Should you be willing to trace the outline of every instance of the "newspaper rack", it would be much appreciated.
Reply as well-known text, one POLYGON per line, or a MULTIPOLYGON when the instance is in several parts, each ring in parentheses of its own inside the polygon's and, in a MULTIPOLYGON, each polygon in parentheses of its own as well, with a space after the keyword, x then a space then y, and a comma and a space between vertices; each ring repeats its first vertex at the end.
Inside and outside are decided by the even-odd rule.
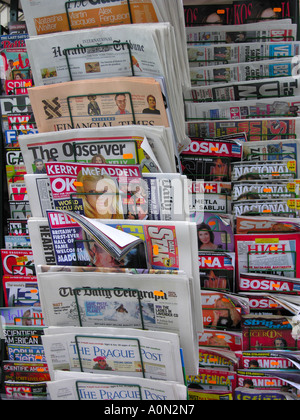
MULTIPOLYGON (((99 50, 115 46, 127 46, 131 71, 131 77, 135 76, 133 62, 131 51, 131 47, 129 43, 127 42, 120 42, 116 43, 113 43, 97 45, 93 45, 85 46, 84 49, 99 49, 99 50)), ((79 51, 83 49, 83 47, 75 47, 71 48, 68 48, 63 50, 63 55, 64 53, 67 62, 68 72, 69 70, 70 81, 73 81, 72 71, 70 65, 69 55, 68 52, 71 51, 75 51, 79 50, 79 51)), ((120 51, 115 50, 116 54, 120 51)), ((99 54, 101 54, 101 51, 99 51, 99 54)))
MULTIPOLYGON (((87 291, 87 290, 91 292, 104 291, 112 292, 116 290, 117 289, 107 288, 88 288, 90 289, 82 288, 76 288, 72 291, 74 291, 76 305, 78 316, 79 323, 80 327, 83 327, 83 320, 81 314, 81 308, 78 300, 78 296, 81 290, 82 291, 87 291)), ((122 291, 126 291, 133 292, 137 294, 137 298, 139 310, 141 321, 141 328, 139 329, 146 330, 145 325, 143 314, 143 310, 141 301, 140 292, 138 289, 122 288, 118 288, 118 290, 122 291)), ((105 326, 104 320, 102 326, 105 326)), ((108 325, 106 326, 111 326, 112 325, 108 325)))
MULTIPOLYGON (((125 337, 105 336, 96 336, 80 335, 76 335, 75 337, 75 341, 76 349, 79 361, 80 368, 81 372, 85 372, 84 370, 82 358, 81 358, 79 345, 78 338, 87 338, 100 339, 119 340, 136 342, 138 346, 139 355, 140 357, 141 373, 143 378, 146 378, 146 374, 143 360, 141 347, 140 340, 137 338, 125 337)), ((118 369, 113 371, 118 372, 118 369)), ((125 372, 127 371, 123 371, 121 372, 125 372)))
MULTIPOLYGON (((75 4, 75 7, 77 2, 78 4, 78 0, 69 0, 65 2, 65 8, 68 22, 69 30, 72 31, 71 18, 70 20, 69 8, 71 4, 75 4)), ((126 0, 127 2, 128 10, 129 14, 130 24, 133 24, 132 13, 131 9, 130 0, 126 0)), ((90 26, 85 29, 89 28, 90 29, 98 26, 90 26)))
POLYGON ((142 395, 142 390, 140 385, 136 384, 130 384, 116 383, 104 382, 84 381, 76 381, 76 389, 78 398, 81 402, 82 398, 80 394, 80 388, 79 390, 80 384, 85 385, 92 385, 90 386, 98 385, 107 387, 110 386, 115 387, 119 386, 120 387, 124 387, 137 388, 138 390, 139 396, 139 400, 143 400, 142 395))
POLYGON ((104 96, 115 95, 113 96, 120 95, 128 95, 130 100, 131 112, 133 120, 133 125, 136 125, 136 119, 134 110, 132 97, 131 92, 118 92, 100 93, 96 93, 90 92, 90 93, 82 95, 78 95, 70 96, 67 97, 67 102, 70 120, 71 122, 71 128, 73 129, 75 128, 73 116, 71 106, 71 100, 77 98, 84 98, 90 96, 96 96, 96 97, 100 96, 104 96))
POLYGON ((248 251, 247 254, 247 267, 248 273, 266 274, 270 274, 274 275, 278 273, 278 272, 283 273, 293 273, 293 277, 295 278, 297 277, 296 270, 296 251, 282 251, 278 250, 278 248, 275 243, 274 246, 275 250, 261 251, 248 251), (281 268, 279 267, 278 269, 273 267, 265 268, 258 267, 254 269, 250 268, 250 259, 251 255, 266 255, 264 254, 273 255, 283 255, 287 254, 292 255, 293 258, 294 268, 288 269, 281 268))

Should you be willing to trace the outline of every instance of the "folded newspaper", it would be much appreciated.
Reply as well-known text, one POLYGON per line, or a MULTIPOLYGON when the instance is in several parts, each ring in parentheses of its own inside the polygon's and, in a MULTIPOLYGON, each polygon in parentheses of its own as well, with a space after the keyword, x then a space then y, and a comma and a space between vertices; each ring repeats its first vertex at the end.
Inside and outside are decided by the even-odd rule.
POLYGON ((163 400, 161 401, 183 400, 187 400, 187 390, 186 386, 174 382, 154 380, 125 376, 117 379, 113 376, 74 372, 57 371, 55 374, 55 381, 47 383, 47 387, 51 400, 73 400, 128 401, 152 401, 163 400))
POLYGON ((185 276, 165 276, 151 275, 133 276, 128 274, 85 273, 84 278, 81 273, 69 273, 43 273, 38 275, 38 279, 41 302, 46 324, 53 326, 86 326, 126 327, 138 329, 150 329, 154 331, 164 331, 179 334, 181 346, 183 350, 187 372, 197 372, 198 357, 195 326, 192 313, 193 307, 191 297, 190 280, 185 276))

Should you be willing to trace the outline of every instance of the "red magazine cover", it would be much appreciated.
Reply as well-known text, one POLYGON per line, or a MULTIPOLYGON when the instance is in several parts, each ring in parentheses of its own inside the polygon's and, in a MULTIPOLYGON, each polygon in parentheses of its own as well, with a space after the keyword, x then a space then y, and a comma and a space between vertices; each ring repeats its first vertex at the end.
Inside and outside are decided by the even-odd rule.
POLYGON ((198 333, 198 341, 199 347, 207 347, 216 348, 220 350, 224 349, 225 350, 238 351, 242 350, 242 332, 223 331, 210 329, 204 329, 203 333, 198 333))
POLYGON ((2 264, 3 270, 3 274, 6 275, 31 276, 35 276, 35 267, 33 257, 33 252, 31 249, 13 250, 1 249, 2 264))

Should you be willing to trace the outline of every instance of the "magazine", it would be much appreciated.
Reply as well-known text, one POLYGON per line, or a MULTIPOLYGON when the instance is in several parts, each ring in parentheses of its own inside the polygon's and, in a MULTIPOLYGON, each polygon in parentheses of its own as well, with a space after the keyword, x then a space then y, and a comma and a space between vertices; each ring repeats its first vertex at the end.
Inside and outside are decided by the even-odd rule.
MULTIPOLYGON (((298 60, 289 58, 285 59, 280 59, 266 60, 257 62, 253 62, 233 64, 224 64, 212 66, 200 67, 190 67, 191 86, 201 86, 214 85, 218 83, 231 82, 241 82, 251 80, 259 80, 263 78, 273 78, 294 76, 298 75, 298 60)), ((192 118, 189 113, 188 118, 192 118)))
POLYGON ((32 249, 12 250, 1 249, 1 253, 3 272, 4 275, 32 276, 35 276, 35 269, 34 262, 33 253, 32 249))
POLYGON ((229 214, 231 209, 232 197, 231 199, 232 190, 232 186, 231 182, 215 182, 193 181, 189 180, 188 185, 189 206, 189 210, 190 214, 203 212, 208 212, 220 214, 229 214))
POLYGON ((188 278, 184 276, 159 276, 143 275, 142 277, 120 274, 86 273, 83 278, 81 273, 43 273, 38 275, 38 280, 42 306, 46 324, 53 326, 96 326, 140 328, 177 333, 180 337, 180 343, 183 349, 187 371, 195 371, 197 367, 197 348, 192 311, 191 292, 188 278), (60 310, 56 305, 60 302, 60 310))
POLYGON ((176 363, 181 364, 179 346, 177 352, 178 358, 175 360, 171 342, 148 338, 141 333, 135 336, 125 334, 119 335, 111 329, 111 334, 108 332, 103 335, 91 334, 87 335, 82 332, 56 335, 48 335, 43 337, 43 344, 51 377, 54 379, 53 370, 65 370, 87 372, 98 374, 104 373, 108 375, 121 376, 129 376, 142 377, 150 379, 165 380, 170 380, 184 384, 182 371, 180 378, 176 377, 174 370, 176 363), (59 346, 64 351, 58 350, 59 346))
POLYGON ((227 254, 219 252, 220 253, 213 252, 200 252, 198 257, 199 261, 199 272, 202 290, 209 289, 233 292, 235 292, 235 254, 227 254))
POLYGON ((243 216, 237 217, 236 224, 236 234, 262 233, 271 233, 275 232, 286 233, 294 233, 300 231, 300 219, 288 219, 284 217, 270 217, 266 215, 259 217, 243 216))
POLYGON ((49 373, 48 367, 46 363, 28 362, 23 362, 11 361, 3 360, 3 373, 5 381, 28 382, 47 382, 51 380, 49 373))
POLYGON ((236 357, 234 352, 229 351, 225 349, 217 349, 213 348, 209 349, 199 347, 199 367, 219 370, 217 369, 227 370, 232 372, 235 371, 238 361, 237 357, 236 357))
POLYGON ((280 276, 264 274, 245 273, 241 273, 239 279, 238 286, 239 292, 257 292, 274 293, 276 294, 281 293, 294 294, 299 295, 300 289, 300 280, 296 278, 288 278, 285 276, 280 276))
POLYGON ((299 278, 299 268, 298 261, 296 257, 298 251, 299 241, 299 236, 297 233, 285 234, 278 234, 261 234, 235 235, 235 249, 237 260, 237 279, 239 279, 241 273, 258 273, 284 276, 290 278, 299 278))
POLYGON ((5 390, 7 399, 10 400, 47 400, 47 382, 22 382, 6 381, 4 387, 5 385, 5 390))
POLYGON ((242 317, 243 317, 250 312, 248 299, 241 296, 223 292, 203 290, 201 294, 204 327, 206 328, 234 331, 241 329, 242 317))
POLYGON ((47 389, 50 394, 51 400, 99 400, 124 401, 128 400, 133 401, 138 400, 148 401, 163 400, 169 401, 176 400, 186 400, 187 396, 187 390, 186 386, 172 382, 146 379, 134 377, 119 377, 116 384, 116 378, 112 376, 85 373, 56 371, 55 376, 55 381, 47 382, 47 389))
POLYGON ((214 330, 214 329, 209 328, 205 329, 203 333, 198 334, 199 347, 203 348, 204 347, 215 348, 221 351, 223 350, 240 351, 242 350, 242 333, 240 332, 214 330))
POLYGON ((238 357, 239 361, 239 369, 251 369, 255 368, 262 369, 277 369, 290 370, 295 368, 299 369, 299 354, 292 352, 286 352, 277 350, 277 351, 245 352, 236 352, 236 356, 238 357))
POLYGON ((254 315, 258 315, 262 316, 269 315, 279 315, 279 314, 283 316, 290 317, 294 315, 292 312, 284 308, 283 306, 276 302, 277 301, 273 298, 277 295, 272 293, 272 295, 262 292, 245 292, 241 295, 249 299, 250 313, 254 315))
POLYGON ((243 333, 243 339, 244 351, 249 350, 257 351, 264 350, 286 350, 299 351, 299 341, 293 338, 292 333, 292 326, 290 322, 290 318, 279 316, 270 315, 268 316, 262 316, 248 315, 243 317, 242 323, 243 333))
POLYGON ((271 143, 266 143, 265 141, 253 142, 248 142, 243 144, 243 156, 242 160, 249 161, 255 161, 253 160, 262 161, 291 160, 295 160, 299 161, 299 141, 291 139, 292 140, 277 140, 273 139, 271 143))
POLYGON ((242 181, 233 183, 232 190, 232 198, 233 202, 237 202, 245 200, 283 200, 295 198, 294 183, 287 180, 279 181, 274 181, 269 180, 265 181, 242 181))
POLYGON ((235 389, 235 400, 240 401, 258 401, 256 400, 265 401, 294 401, 299 399, 292 394, 287 392, 283 392, 278 390, 274 391, 270 390, 254 389, 249 389, 249 387, 239 387, 235 389))
POLYGON ((256 180, 263 179, 267 180, 282 179, 296 179, 298 171, 297 168, 297 161, 295 160, 282 161, 278 160, 263 162, 253 161, 245 161, 232 164, 232 169, 231 178, 232 182, 239 181, 256 180))
POLYGON ((256 197, 252 194, 248 194, 248 195, 238 202, 233 204, 233 213, 235 217, 246 215, 260 216, 266 214, 274 216, 296 217, 299 216, 299 200, 292 199, 272 200, 267 200, 266 202, 266 197, 261 197, 262 199, 255 200, 256 197))
POLYGON ((32 277, 27 277, 15 275, 16 276, 3 276, 2 283, 3 281, 3 288, 6 306, 10 307, 15 306, 38 306, 39 302, 39 296, 37 284, 37 279, 32 277))
MULTIPOLYGON (((123 126, 125 127, 101 128, 101 136, 98 129, 89 128, 88 130, 84 129, 69 130, 52 133, 48 133, 22 136, 19 141, 26 168, 27 174, 39 173, 35 164, 39 158, 44 163, 51 161, 81 163, 93 163, 92 161, 98 160, 102 157, 102 163, 117 164, 141 164, 143 173, 163 172, 166 173, 172 173, 176 171, 174 146, 169 129, 162 127, 137 127, 123 126)), ((39 171, 45 172, 42 167, 39 171)))
POLYGON ((198 388, 206 390, 218 389, 220 391, 224 391, 231 392, 236 388, 236 384, 237 376, 235 372, 231 372, 226 370, 219 369, 199 368, 199 372, 197 376, 191 376, 187 377, 188 388, 194 390, 198 388))

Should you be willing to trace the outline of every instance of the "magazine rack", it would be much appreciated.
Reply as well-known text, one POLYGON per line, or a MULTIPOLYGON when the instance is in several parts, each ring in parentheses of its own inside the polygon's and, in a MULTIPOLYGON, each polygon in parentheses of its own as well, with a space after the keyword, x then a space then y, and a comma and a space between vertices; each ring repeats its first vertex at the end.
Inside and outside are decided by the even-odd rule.
MULTIPOLYGON (((85 98, 89 96, 97 96, 95 97, 101 96, 99 97, 114 95, 112 96, 121 95, 128 95, 130 100, 131 112, 132 117, 133 121, 133 125, 136 125, 136 119, 133 104, 132 96, 130 92, 120 92, 100 93, 95 93, 91 92, 89 93, 84 95, 80 95, 68 96, 67 98, 67 102, 69 114, 69 116, 71 123, 71 128, 73 129, 75 128, 74 121, 74 116, 72 113, 71 104, 71 100, 78 98, 85 98)), ((103 118, 103 116, 99 116, 99 118, 103 118)))
POLYGON ((80 384, 83 385, 88 385, 93 386, 97 385, 105 387, 107 389, 109 386, 114 387, 128 387, 137 389, 139 394, 139 400, 143 400, 142 394, 142 390, 140 385, 134 384, 113 383, 107 382, 98 382, 90 381, 92 382, 86 381, 76 381, 76 388, 78 399, 79 401, 83 400, 83 399, 80 394, 80 384))
MULTIPOLYGON (((125 341, 129 341, 136 342, 138 347, 139 355, 140 359, 139 361, 141 368, 141 373, 143 378, 146 378, 146 374, 143 360, 141 347, 140 340, 137 338, 118 337, 112 336, 100 336, 76 335, 75 337, 75 341, 76 349, 79 361, 80 368, 81 372, 85 372, 82 359, 80 352, 79 341, 78 339, 82 338, 85 339, 89 338, 96 339, 104 339, 102 340, 108 339, 113 341, 113 340, 117 341, 118 340, 125 341)), ((118 370, 114 370, 114 372, 118 372, 118 370)), ((121 370, 123 371, 121 372, 127 372, 125 371, 121 370)), ((100 371, 103 372, 107 372, 105 371, 100 371)))
MULTIPOLYGON (((136 297, 139 310, 139 312, 141 320, 141 325, 138 329, 146 330, 145 325, 143 313, 142 303, 141 301, 140 292, 138 289, 122 288, 113 289, 111 288, 89 288, 88 291, 94 293, 92 292, 96 292, 103 291, 112 292, 116 290, 121 291, 127 291, 136 293, 137 297, 136 297)), ((81 309, 78 297, 80 292, 83 291, 87 291, 87 289, 85 288, 75 288, 74 291, 76 305, 80 327, 84 327, 81 311, 81 309)), ((102 326, 106 326, 110 327, 112 325, 109 323, 105 324, 105 323, 104 319, 101 325, 102 326)), ((132 327, 126 326, 126 328, 134 328, 132 327)), ((96 295, 95 298, 96 300, 96 295)))
MULTIPOLYGON (((247 267, 248 273, 267 274, 271 271, 271 274, 275 274, 279 272, 284 273, 293 273, 293 277, 295 278, 297 277, 296 272, 296 259, 297 261, 296 251, 287 251, 271 250, 266 251, 268 252, 260 251, 248 251, 247 254, 247 267), (280 255, 286 255, 284 254, 288 254, 292 256, 294 267, 294 269, 290 269, 278 268, 278 269, 270 267, 265 269, 261 268, 254 269, 250 268, 250 259, 251 255, 275 255, 273 256, 280 255)), ((276 248, 276 244, 274 244, 274 248, 276 248)))
MULTIPOLYGON (((78 3, 78 0, 70 0, 65 2, 65 8, 68 21, 69 30, 71 31, 73 30, 71 25, 71 21, 69 11, 69 5, 73 4, 74 3, 78 3)), ((129 14, 130 24, 133 24, 132 13, 131 9, 130 0, 126 0, 127 2, 128 10, 129 14)), ((93 27, 89 27, 90 29, 93 27)), ((97 27, 99 26, 94 26, 97 27)))
POLYGON ((130 163, 133 164, 140 164, 140 161, 138 151, 138 146, 136 141, 130 140, 126 140, 122 141, 118 140, 103 140, 101 141, 93 141, 77 142, 73 142, 72 144, 74 159, 74 163, 77 163, 86 162, 86 160, 80 160, 79 157, 80 157, 77 152, 78 148, 79 147, 86 145, 90 146, 94 145, 97 146, 103 144, 103 143, 108 144, 116 144, 120 143, 124 144, 131 144, 134 146, 135 152, 135 156, 133 155, 129 157, 129 156, 124 155, 122 156, 122 160, 132 160, 136 163, 130 163))
MULTIPOLYGON (((122 47, 126 46, 128 49, 129 60, 131 71, 131 77, 135 76, 133 62, 131 51, 131 47, 129 43, 127 42, 118 43, 113 43, 97 45, 93 45, 85 46, 84 49, 87 50, 91 50, 99 49, 99 54, 101 57, 101 49, 117 46, 122 46, 122 47)), ((68 48, 63 50, 63 55, 64 53, 67 62, 68 72, 69 70, 70 81, 73 81, 74 79, 72 75, 72 71, 71 69, 69 56, 68 52, 71 51, 79 51, 83 49, 83 47, 76 47, 72 48, 68 48)), ((119 51, 115 50, 114 52, 116 55, 119 51)))

